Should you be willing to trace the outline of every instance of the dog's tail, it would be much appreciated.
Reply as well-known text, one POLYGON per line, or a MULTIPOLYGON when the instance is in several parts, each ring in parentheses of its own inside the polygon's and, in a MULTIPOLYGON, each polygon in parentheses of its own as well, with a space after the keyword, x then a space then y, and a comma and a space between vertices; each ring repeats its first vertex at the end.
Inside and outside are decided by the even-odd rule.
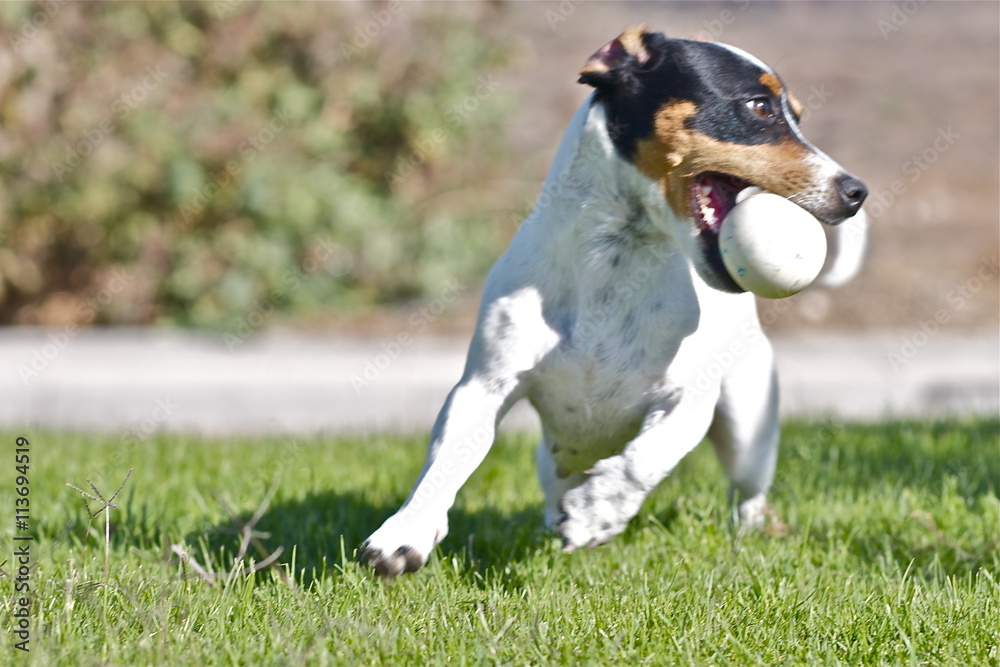
POLYGON ((869 221, 864 210, 860 210, 855 216, 848 219, 833 229, 832 237, 834 241, 833 248, 827 268, 818 280, 821 285, 832 288, 838 287, 850 281, 860 270, 866 250, 869 221))

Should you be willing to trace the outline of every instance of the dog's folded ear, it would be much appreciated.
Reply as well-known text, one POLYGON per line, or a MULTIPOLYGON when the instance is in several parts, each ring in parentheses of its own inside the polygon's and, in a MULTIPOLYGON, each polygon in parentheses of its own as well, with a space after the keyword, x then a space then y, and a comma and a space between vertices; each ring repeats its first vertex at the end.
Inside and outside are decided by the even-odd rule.
POLYGON ((597 89, 618 88, 627 80, 632 71, 645 68, 651 64, 651 53, 647 46, 647 32, 644 25, 626 31, 594 53, 580 72, 579 83, 590 85, 597 89))

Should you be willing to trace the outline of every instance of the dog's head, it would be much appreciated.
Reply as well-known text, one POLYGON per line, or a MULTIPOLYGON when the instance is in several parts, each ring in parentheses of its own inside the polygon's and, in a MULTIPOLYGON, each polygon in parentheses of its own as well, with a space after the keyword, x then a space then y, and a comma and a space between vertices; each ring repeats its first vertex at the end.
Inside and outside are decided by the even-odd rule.
POLYGON ((627 31, 597 51, 581 71, 580 82, 596 88, 595 103, 605 106, 608 133, 620 156, 657 184, 679 224, 687 227, 678 231, 699 274, 713 287, 734 292, 742 291, 724 269, 718 247, 718 230, 740 190, 752 184, 787 198, 827 224, 837 224, 857 213, 868 192, 863 184, 806 140, 797 126, 802 109, 774 71, 754 57, 735 48, 719 43, 674 39, 639 28, 627 31))

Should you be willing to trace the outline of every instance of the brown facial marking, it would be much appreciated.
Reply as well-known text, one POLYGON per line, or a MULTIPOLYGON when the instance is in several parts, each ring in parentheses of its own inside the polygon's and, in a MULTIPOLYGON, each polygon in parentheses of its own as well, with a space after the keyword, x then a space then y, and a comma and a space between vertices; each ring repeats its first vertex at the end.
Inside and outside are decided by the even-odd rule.
POLYGON ((688 213, 688 201, 687 184, 691 175, 682 166, 686 157, 692 151, 691 136, 692 132, 684 128, 685 121, 697 111, 696 105, 690 101, 681 101, 665 104, 656 115, 653 136, 637 142, 635 165, 644 175, 660 184, 668 203, 675 212, 688 213))
POLYGON ((803 112, 804 108, 802 104, 795 95, 789 92, 787 95, 788 100, 792 110, 796 117, 801 117, 803 112))
POLYGON ((674 101, 663 106, 657 113, 654 123, 654 135, 638 142, 634 165, 647 177, 659 183, 671 208, 680 215, 690 215, 690 201, 689 190, 691 178, 705 171, 719 172, 742 178, 783 197, 788 197, 808 189, 813 182, 813 169, 808 160, 810 149, 792 137, 776 145, 743 145, 724 142, 685 127, 685 121, 698 110, 692 101, 674 101))
POLYGON ((776 97, 780 98, 782 90, 781 82, 772 74, 768 72, 764 72, 759 79, 760 83, 769 89, 776 97))

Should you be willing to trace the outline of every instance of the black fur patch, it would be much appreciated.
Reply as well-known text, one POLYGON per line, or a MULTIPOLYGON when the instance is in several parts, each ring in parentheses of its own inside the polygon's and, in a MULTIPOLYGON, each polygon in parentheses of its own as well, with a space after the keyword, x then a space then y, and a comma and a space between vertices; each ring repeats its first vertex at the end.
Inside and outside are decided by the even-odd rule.
POLYGON ((698 111, 687 121, 687 127, 723 142, 745 145, 779 144, 793 136, 784 118, 782 100, 759 80, 764 71, 758 65, 719 45, 707 42, 667 38, 661 33, 644 33, 643 39, 650 56, 641 67, 632 59, 597 82, 590 82, 597 90, 594 102, 606 105, 609 135, 621 154, 627 157, 635 156, 636 143, 653 135, 655 117, 663 107, 683 101, 692 101, 698 111), (769 99, 775 115, 767 119, 759 117, 747 107, 747 101, 756 98, 769 99))

